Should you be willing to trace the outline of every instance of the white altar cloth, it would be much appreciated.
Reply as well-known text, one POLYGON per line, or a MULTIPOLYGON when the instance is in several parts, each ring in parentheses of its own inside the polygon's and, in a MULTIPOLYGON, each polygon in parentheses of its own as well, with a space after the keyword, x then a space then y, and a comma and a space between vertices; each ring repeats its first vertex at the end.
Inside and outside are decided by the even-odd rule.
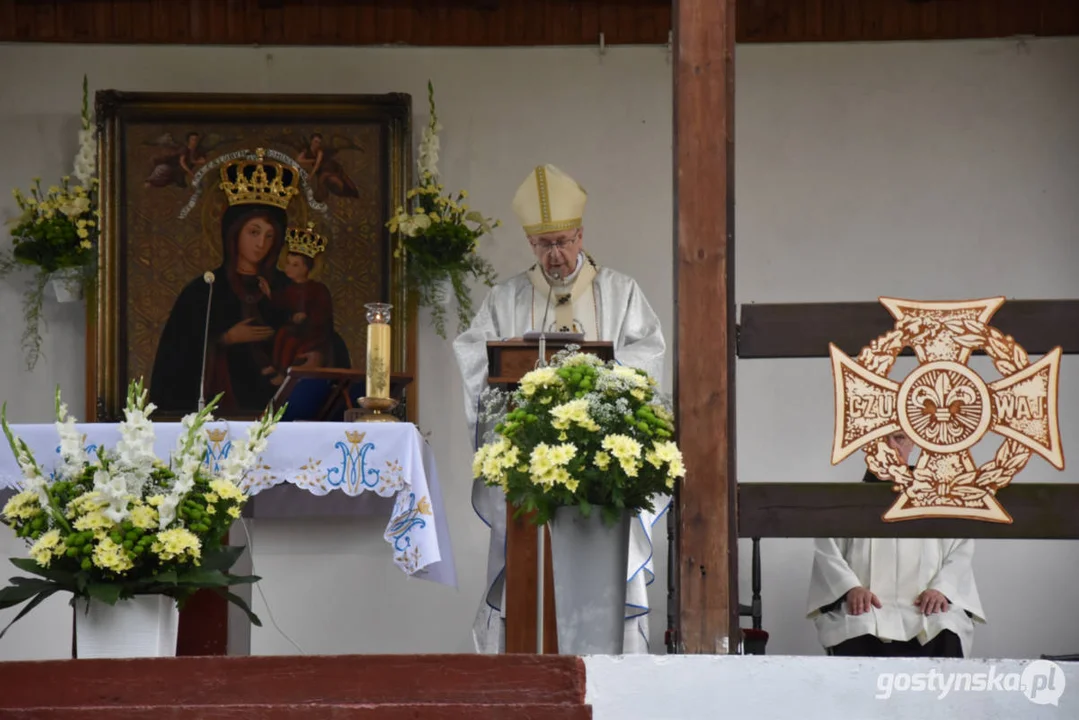
MULTIPOLYGON (((394 506, 383 538, 391 545, 394 563, 410 576, 456 587, 456 572, 440 486, 431 447, 412 423, 339 423, 299 422, 277 424, 258 467, 245 478, 245 490, 251 495, 286 482, 321 497, 335 490, 355 497, 367 492, 394 499, 394 506)), ((12 432, 26 442, 45 473, 50 472, 59 456, 59 438, 55 424, 11 425, 12 432)), ((206 463, 215 466, 228 455, 232 441, 245 438, 249 422, 219 421, 206 425, 208 440, 206 463)), ((88 452, 96 452, 98 446, 112 447, 119 439, 118 424, 94 423, 76 425, 84 435, 88 452)), ((167 459, 183 429, 179 423, 154 423, 156 456, 167 459)), ((21 472, 6 442, 0 444, 0 489, 19 487, 21 472)))

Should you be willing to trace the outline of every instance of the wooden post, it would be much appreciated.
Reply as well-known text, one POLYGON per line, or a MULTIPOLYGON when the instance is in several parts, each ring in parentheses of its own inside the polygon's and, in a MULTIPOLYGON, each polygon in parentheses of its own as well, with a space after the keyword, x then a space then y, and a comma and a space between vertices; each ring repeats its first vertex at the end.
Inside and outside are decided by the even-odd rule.
POLYGON ((677 493, 677 650, 686 653, 723 654, 737 651, 738 630, 734 382, 735 342, 734 265, 734 88, 735 0, 675 0, 673 4, 675 257, 676 317, 675 352, 677 359, 675 386, 677 424, 688 475, 677 493))

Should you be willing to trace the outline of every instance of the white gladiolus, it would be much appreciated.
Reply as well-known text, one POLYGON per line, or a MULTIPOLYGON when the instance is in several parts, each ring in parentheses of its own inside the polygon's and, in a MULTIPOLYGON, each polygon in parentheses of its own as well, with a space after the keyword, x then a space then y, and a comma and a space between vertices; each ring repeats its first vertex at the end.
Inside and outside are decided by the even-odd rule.
POLYGON ((73 174, 84 187, 89 187, 90 182, 96 173, 97 151, 95 132, 91 127, 79 130, 79 150, 74 162, 73 174))
POLYGON ((100 498, 108 503, 107 507, 102 510, 103 514, 115 523, 120 523, 127 519, 129 513, 127 509, 129 493, 125 474, 120 473, 114 474, 100 468, 94 475, 94 490, 100 498))
POLYGON ((59 393, 57 393, 57 411, 56 426, 60 441, 60 463, 56 471, 58 477, 65 478, 80 473, 87 460, 84 448, 83 437, 76 427, 75 419, 68 415, 68 410, 65 404, 59 402, 59 393))

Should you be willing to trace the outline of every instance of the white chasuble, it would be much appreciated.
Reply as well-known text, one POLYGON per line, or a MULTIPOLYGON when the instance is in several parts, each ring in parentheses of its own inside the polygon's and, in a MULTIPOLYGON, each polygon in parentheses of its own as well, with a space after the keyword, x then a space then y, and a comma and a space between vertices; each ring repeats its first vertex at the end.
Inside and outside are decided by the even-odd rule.
POLYGON ((985 619, 972 569, 974 541, 969 539, 874 538, 870 539, 816 539, 808 601, 808 617, 814 620, 821 644, 826 648, 833 647, 846 640, 869 634, 886 641, 908 641, 916 638, 923 645, 945 630, 951 630, 960 638, 965 658, 970 656, 975 622, 985 623, 985 619), (850 590, 861 585, 876 595, 882 606, 859 615, 850 615, 845 601, 825 612, 821 610, 841 599, 850 590), (926 616, 913 602, 926 589, 937 590, 949 600, 949 610, 926 616))
MULTIPOLYGON (((480 397, 487 385, 487 341, 520 337, 526 332, 541 328, 549 290, 552 298, 547 320, 548 332, 576 324, 587 340, 612 341, 616 362, 647 371, 658 382, 662 380, 665 348, 660 322, 636 282, 627 276, 596 264, 587 256, 564 286, 555 285, 553 291, 537 267, 494 286, 477 311, 469 329, 455 339, 454 348, 463 379, 466 416, 474 447, 481 445, 494 423, 477 423, 480 397), (559 295, 571 297, 558 304, 559 295)), ((505 540, 506 502, 501 488, 486 486, 481 479, 473 479, 472 506, 483 522, 491 529, 486 588, 473 629, 477 652, 492 653, 503 652, 505 540)), ((648 611, 647 587, 654 579, 652 556, 652 529, 670 505, 668 495, 657 497, 654 512, 641 512, 632 525, 627 573, 625 653, 648 652, 648 611)))

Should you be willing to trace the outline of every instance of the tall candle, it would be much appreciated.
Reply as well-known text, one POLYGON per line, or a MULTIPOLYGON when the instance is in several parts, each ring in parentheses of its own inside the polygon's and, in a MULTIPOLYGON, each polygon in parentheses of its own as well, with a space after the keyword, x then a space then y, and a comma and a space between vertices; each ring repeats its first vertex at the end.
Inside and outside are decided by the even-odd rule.
POLYGON ((366 305, 368 322, 367 343, 366 396, 376 398, 390 398, 389 390, 391 350, 390 304, 372 303, 366 305))

